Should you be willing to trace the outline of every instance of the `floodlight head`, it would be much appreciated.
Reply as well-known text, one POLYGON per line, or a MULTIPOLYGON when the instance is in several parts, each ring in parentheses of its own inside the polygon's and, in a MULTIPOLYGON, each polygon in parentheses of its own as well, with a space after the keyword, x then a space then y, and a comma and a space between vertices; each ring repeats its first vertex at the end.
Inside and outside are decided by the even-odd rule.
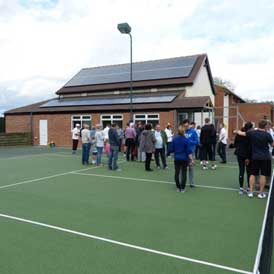
POLYGON ((119 31, 123 34, 130 34, 131 30, 131 28, 129 24, 127 23, 119 23, 117 27, 119 31))

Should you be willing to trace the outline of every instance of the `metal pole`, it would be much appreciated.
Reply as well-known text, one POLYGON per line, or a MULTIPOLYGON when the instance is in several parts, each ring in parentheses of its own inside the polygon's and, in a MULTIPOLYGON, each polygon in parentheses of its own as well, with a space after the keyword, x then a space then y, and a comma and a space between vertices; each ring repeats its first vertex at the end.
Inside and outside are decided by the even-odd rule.
POLYGON ((132 73, 133 75, 132 66, 132 37, 131 33, 129 33, 130 39, 130 118, 133 122, 133 77, 132 73))

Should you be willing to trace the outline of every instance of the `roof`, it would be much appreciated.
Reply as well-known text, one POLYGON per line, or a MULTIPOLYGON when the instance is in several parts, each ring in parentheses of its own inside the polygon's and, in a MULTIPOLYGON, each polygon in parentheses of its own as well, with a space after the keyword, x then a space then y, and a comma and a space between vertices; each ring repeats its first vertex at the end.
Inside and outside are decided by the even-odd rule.
POLYGON ((218 87, 220 90, 220 88, 225 92, 228 94, 230 94, 234 96, 235 97, 240 100, 241 103, 246 103, 246 101, 240 97, 240 96, 236 94, 225 86, 218 84, 214 83, 216 84, 214 84, 218 90, 218 87))
MULTIPOLYGON (((214 85, 209 64, 207 55, 205 54, 188 56, 164 59, 150 61, 138 62, 133 63, 133 87, 135 88, 154 87, 176 85, 192 85, 202 65, 205 64, 208 74, 213 94, 215 94, 214 85)), ((122 64, 105 66, 89 68, 85 68, 81 70, 59 90, 56 92, 58 95, 98 91, 107 90, 128 89, 130 80, 130 63, 122 64)))
MULTIPOLYGON (((73 98, 62 100, 55 98, 51 100, 41 102, 27 106, 7 111, 4 115, 27 114, 31 113, 36 114, 48 113, 46 114, 55 113, 67 113, 100 112, 111 111, 115 112, 120 111, 129 111, 129 104, 121 101, 125 98, 119 98, 119 102, 115 101, 115 103, 101 105, 92 103, 92 101, 104 100, 116 100, 117 96, 114 95, 110 96, 93 97, 79 98, 73 98), (87 104, 83 101, 90 101, 87 104)), ((167 93, 165 94, 159 94, 147 96, 143 95, 142 96, 146 97, 133 104, 133 109, 138 111, 147 110, 162 110, 187 108, 196 109, 194 108, 200 109, 211 103, 210 96, 192 97, 184 97, 177 94, 173 94, 167 93), (159 102, 159 97, 168 97, 165 102, 159 102), (148 101, 145 103, 146 100, 150 100, 148 101)), ((137 95, 134 99, 138 99, 137 95)))

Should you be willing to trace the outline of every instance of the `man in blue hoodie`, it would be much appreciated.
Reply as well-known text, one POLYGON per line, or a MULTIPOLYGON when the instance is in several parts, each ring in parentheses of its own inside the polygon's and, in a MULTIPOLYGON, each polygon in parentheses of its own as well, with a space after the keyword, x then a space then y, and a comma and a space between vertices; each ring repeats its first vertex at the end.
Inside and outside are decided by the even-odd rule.
MULTIPOLYGON (((188 140, 189 141, 190 149, 194 158, 195 149, 199 142, 198 137, 198 135, 196 131, 193 127, 190 127, 190 123, 188 119, 184 119, 182 124, 185 130, 185 136, 188 140)), ((195 187, 194 182, 194 165, 189 165, 188 170, 189 168, 189 179, 190 187, 193 188, 195 187)))

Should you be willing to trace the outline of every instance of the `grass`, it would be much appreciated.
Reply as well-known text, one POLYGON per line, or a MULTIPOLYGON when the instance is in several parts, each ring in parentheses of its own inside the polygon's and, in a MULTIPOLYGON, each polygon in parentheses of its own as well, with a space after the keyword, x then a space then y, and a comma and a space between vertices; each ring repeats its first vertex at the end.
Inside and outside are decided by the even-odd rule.
MULTIPOLYGON (((0 160, 0 213, 39 222, 151 249, 251 272, 254 264, 265 206, 265 200, 253 199, 238 195, 237 191, 204 187, 211 186, 237 189, 237 167, 232 163, 226 166, 220 166, 216 171, 208 170, 203 172, 197 164, 195 171, 195 182, 201 186, 194 189, 187 188, 186 194, 176 193, 173 181, 173 168, 171 160, 168 170, 156 170, 150 173, 145 173, 143 164, 132 162, 120 162, 121 172, 112 172, 103 167, 86 170, 80 163, 80 156, 71 156, 68 150, 60 149, 53 152, 39 148, 6 149, 0 160), (1 187, 19 182, 32 180, 57 174, 63 175, 5 188, 1 187), (77 170, 77 173, 66 173, 77 170)), ((197 263, 143 251, 48 228, 0 217, 1 266, 1 274, 28 274, 47 273, 51 274, 122 273, 162 274, 166 273, 201 274, 213 274, 240 273, 197 263)))

